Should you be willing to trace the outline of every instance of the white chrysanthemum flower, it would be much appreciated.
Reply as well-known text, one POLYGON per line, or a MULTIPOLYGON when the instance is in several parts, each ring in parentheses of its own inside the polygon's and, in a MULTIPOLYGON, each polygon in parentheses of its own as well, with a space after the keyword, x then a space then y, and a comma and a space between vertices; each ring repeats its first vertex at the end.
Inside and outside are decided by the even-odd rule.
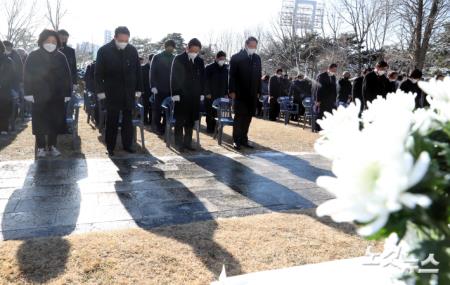
POLYGON ((396 93, 391 93, 387 94, 386 98, 379 96, 374 100, 372 102, 368 102, 368 109, 363 112, 362 116, 363 122, 365 127, 374 122, 390 122, 395 120, 401 115, 411 117, 412 113, 415 108, 415 95, 412 93, 405 93, 399 89, 396 93))
POLYGON ((427 135, 430 131, 435 129, 439 127, 439 122, 441 122, 442 118, 436 113, 433 110, 429 109, 419 108, 421 109, 417 109, 414 113, 414 121, 412 129, 412 132, 417 132, 421 135, 427 135))
POLYGON ((444 123, 450 122, 450 77, 446 76, 443 81, 432 79, 428 82, 422 81, 419 82, 419 86, 424 92, 428 94, 427 100, 430 104, 431 109, 437 112, 439 120, 444 123))
POLYGON ((347 107, 339 106, 337 110, 333 110, 333 114, 326 112, 323 119, 316 121, 322 127, 322 131, 320 133, 321 137, 316 141, 315 150, 320 154, 330 159, 336 159, 346 155, 345 152, 350 149, 352 144, 356 143, 357 139, 360 134, 360 123, 359 114, 361 106, 361 103, 357 98, 356 103, 351 104, 347 107))
POLYGON ((401 92, 389 94, 386 99, 379 97, 369 105, 369 109, 363 112, 364 129, 359 131, 358 109, 339 109, 328 116, 322 121, 322 138, 316 143, 316 150, 321 154, 333 159, 332 170, 336 177, 319 177, 317 184, 334 194, 337 198, 326 202, 318 207, 317 212, 319 216, 329 215, 337 222, 359 222, 368 224, 359 229, 359 234, 367 236, 375 233, 385 225, 391 213, 398 211, 404 207, 413 208, 417 205, 427 207, 432 202, 427 196, 406 192, 412 187, 422 180, 428 169, 430 161, 429 155, 423 152, 416 162, 408 150, 413 142, 411 136, 411 128, 414 122, 413 110, 415 105, 414 95, 401 92))
POLYGON ((334 194, 337 197, 320 205, 316 211, 319 216, 329 215, 335 222, 359 222, 368 224, 358 230, 359 234, 366 236, 374 234, 386 224, 391 213, 399 211, 404 206, 412 209, 417 205, 424 207, 430 206, 431 200, 423 195, 410 193, 406 191, 421 181, 428 169, 430 158, 426 152, 422 153, 415 163, 412 155, 406 152, 393 157, 389 160, 381 160, 375 155, 365 155, 359 151, 351 157, 334 161, 332 170, 336 177, 319 177, 317 181, 318 185, 334 194))

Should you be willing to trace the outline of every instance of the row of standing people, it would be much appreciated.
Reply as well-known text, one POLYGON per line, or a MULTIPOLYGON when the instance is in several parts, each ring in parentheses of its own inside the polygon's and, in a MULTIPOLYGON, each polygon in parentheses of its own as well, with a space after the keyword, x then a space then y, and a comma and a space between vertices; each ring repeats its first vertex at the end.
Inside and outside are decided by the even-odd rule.
POLYGON ((318 111, 318 119, 322 118, 325 112, 330 112, 339 105, 345 105, 358 99, 361 101, 361 111, 367 108, 368 104, 379 96, 385 98, 388 93, 394 93, 398 89, 407 92, 415 93, 416 108, 422 108, 427 106, 426 95, 418 86, 418 81, 422 79, 423 74, 420 70, 416 69, 411 72, 407 78, 400 77, 398 72, 394 71, 389 71, 389 65, 384 61, 378 62, 373 70, 369 68, 365 69, 362 74, 351 82, 350 80, 351 74, 348 72, 344 72, 343 77, 338 81, 336 75, 338 64, 331 64, 326 72, 319 74, 317 78, 316 99, 316 108, 318 111))
POLYGON ((107 117, 106 124, 106 147, 109 155, 114 155, 118 130, 119 118, 121 114, 121 133, 123 149, 131 153, 136 152, 132 147, 132 113, 136 99, 142 97, 146 106, 145 121, 151 122, 153 131, 161 135, 164 131, 164 123, 161 108, 161 104, 165 98, 171 96, 175 102, 174 110, 175 114, 175 146, 181 152, 188 150, 195 150, 192 146, 192 136, 194 124, 199 118, 201 99, 204 99, 207 116, 207 130, 212 133, 215 127, 214 114, 211 103, 217 98, 228 96, 234 100, 234 107, 233 146, 237 149, 243 147, 252 147, 248 140, 248 132, 252 117, 255 113, 258 99, 261 92, 261 59, 256 53, 258 42, 257 38, 251 37, 246 40, 244 49, 231 57, 229 66, 225 64, 227 55, 223 52, 217 53, 215 62, 205 67, 205 63, 199 55, 202 48, 201 42, 195 38, 190 40, 184 52, 174 56, 175 44, 171 39, 165 43, 164 51, 152 57, 150 62, 142 66, 137 50, 129 43, 130 31, 125 27, 118 27, 115 31, 114 39, 99 49, 95 64, 90 66, 86 73, 86 84, 100 98, 104 98, 106 102, 107 117), (147 105, 151 96, 153 96, 153 104, 147 105))

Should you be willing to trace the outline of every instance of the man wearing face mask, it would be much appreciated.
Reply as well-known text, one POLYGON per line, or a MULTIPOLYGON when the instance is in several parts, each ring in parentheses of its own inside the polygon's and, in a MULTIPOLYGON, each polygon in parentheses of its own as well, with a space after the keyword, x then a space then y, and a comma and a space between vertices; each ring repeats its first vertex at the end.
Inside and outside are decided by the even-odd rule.
POLYGON ((58 31, 58 35, 61 42, 61 46, 60 51, 65 55, 67 60, 69 64, 70 69, 72 78, 72 82, 75 90, 77 87, 77 68, 75 50, 67 45, 69 37, 69 33, 66 30, 62 29, 58 31))
MULTIPOLYGON (((3 43, 5 47, 5 55, 11 59, 13 61, 15 70, 16 70, 18 82, 16 83, 20 84, 23 83, 23 62, 18 52, 14 49, 14 45, 9 41, 4 41, 3 43)), ((15 86, 14 89, 18 89, 15 86)), ((17 90, 15 91, 20 91, 18 90, 17 90)))
MULTIPOLYGON (((319 110, 318 119, 323 118, 325 112, 331 113, 336 104, 337 96, 337 84, 336 80, 337 64, 334 63, 329 65, 328 70, 318 75, 317 80, 318 86, 316 98, 316 105, 319 110)), ((320 130, 320 127, 317 123, 316 126, 317 130, 320 130)))
POLYGON ((170 78, 172 63, 175 57, 173 53, 176 47, 174 40, 167 40, 164 44, 164 51, 154 56, 151 62, 150 69, 150 86, 151 92, 154 96, 154 102, 152 105, 152 117, 151 121, 152 125, 152 130, 159 135, 163 135, 165 130, 165 116, 162 115, 162 111, 161 104, 163 100, 171 95, 170 82, 170 78), (162 117, 162 123, 160 122, 162 117))
POLYGON ((215 129, 216 122, 214 118, 216 117, 216 110, 211 106, 214 100, 228 95, 228 66, 229 65, 225 64, 226 60, 226 55, 224 51, 219 51, 216 56, 215 62, 209 65, 205 69, 206 84, 205 91, 207 95, 204 102, 205 106, 206 115, 207 131, 209 133, 213 133, 215 129))
POLYGON ((123 149, 130 154, 135 152, 132 148, 133 137, 132 112, 135 108, 136 98, 140 98, 143 90, 142 81, 142 73, 138 53, 135 47, 129 44, 130 33, 127 27, 116 27, 114 39, 109 43, 100 48, 97 54, 95 70, 96 90, 99 98, 106 98, 106 104, 107 115, 106 126, 106 133, 105 137, 108 154, 113 157, 115 148, 118 130, 120 114, 122 114, 121 129, 121 134, 123 149))
POLYGON ((389 84, 388 93, 395 93, 399 86, 398 81, 398 74, 396 71, 392 71, 388 73, 389 84))
POLYGON ((185 52, 176 56, 173 62, 171 76, 172 91, 173 99, 175 103, 174 107, 175 125, 175 141, 176 147, 179 152, 183 152, 186 150, 194 151, 195 150, 192 146, 192 134, 195 121, 199 120, 200 108, 200 101, 202 96, 204 96, 205 84, 205 70, 204 61, 198 55, 202 47, 201 42, 195 38, 189 41, 188 46, 185 52))
POLYGON ((418 85, 419 80, 422 78, 422 74, 421 70, 417 69, 414 69, 410 74, 409 78, 401 83, 400 87, 399 88, 403 91, 407 93, 412 92, 410 93, 416 94, 415 101, 415 108, 422 108, 427 105, 424 94, 418 85))
POLYGON ((377 63, 377 64, 374 70, 365 76, 363 82, 363 92, 362 92, 364 100, 364 105, 367 109, 367 104, 375 99, 379 96, 386 97, 389 90, 389 81, 386 75, 387 71, 389 67, 385 61, 381 61, 377 63))
POLYGON ((262 73, 261 57, 256 54, 258 40, 254 37, 249 37, 245 43, 245 48, 238 53, 232 56, 230 63, 229 90, 231 99, 234 99, 234 109, 235 115, 234 119, 233 132, 234 149, 240 150, 242 146, 249 148, 253 148, 248 139, 248 132, 252 117, 255 113, 258 99, 261 93, 262 83, 261 85, 262 73))
POLYGON ((352 101, 352 85, 350 81, 350 76, 351 76, 350 72, 347 71, 343 73, 343 78, 340 79, 338 83, 339 87, 338 96, 338 100, 339 104, 346 105, 350 102, 352 101))
POLYGON ((279 115, 280 110, 280 106, 277 100, 280 97, 286 96, 285 89, 285 80, 283 77, 283 70, 281 69, 277 69, 276 74, 271 77, 269 83, 269 107, 270 105, 269 114, 269 119, 272 121, 276 121, 276 120, 279 115))

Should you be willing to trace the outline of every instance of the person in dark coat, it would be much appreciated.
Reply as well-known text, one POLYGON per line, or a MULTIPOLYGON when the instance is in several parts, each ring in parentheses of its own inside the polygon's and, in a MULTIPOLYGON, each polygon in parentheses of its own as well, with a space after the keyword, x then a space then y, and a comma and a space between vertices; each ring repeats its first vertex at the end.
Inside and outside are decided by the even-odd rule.
POLYGON ((95 93, 95 68, 96 62, 94 61, 86 67, 86 69, 83 80, 85 81, 86 90, 89 92, 95 93))
MULTIPOLYGON (((18 52, 14 49, 14 45, 9 41, 4 41, 3 43, 5 47, 5 54, 13 61, 15 70, 16 70, 16 77, 19 85, 23 83, 23 68, 24 68, 22 59, 18 52)), ((17 91, 19 91, 19 86, 15 86, 13 89, 17 91)))
POLYGON ((57 135, 65 132, 65 112, 64 103, 71 97, 67 97, 72 87, 71 75, 66 57, 58 49, 60 43, 57 32, 50 30, 44 30, 39 36, 38 43, 39 49, 30 53, 25 64, 24 75, 24 87, 25 93, 30 101, 34 102, 32 113, 32 125, 33 133, 36 137, 37 151, 37 157, 43 157, 48 154, 52 156, 59 156, 60 152, 56 149, 57 141, 57 135), (46 150, 50 151, 47 154, 46 150))
MULTIPOLYGON (((305 98, 307 97, 311 97, 312 89, 312 84, 310 80, 305 79, 304 75, 303 74, 299 74, 296 79, 293 83, 293 85, 291 89, 291 96, 293 96, 293 102, 294 104, 298 104, 299 108, 299 115, 304 115, 305 111, 305 109, 302 103, 305 98)), ((299 119, 296 115, 294 119, 299 119)))
POLYGON ((388 75, 389 82, 388 93, 395 93, 397 90, 399 86, 398 81, 398 73, 395 71, 390 71, 388 75))
POLYGON ((17 74, 13 60, 5 54, 5 48, 4 44, 0 40, 0 134, 6 135, 9 130, 9 121, 12 111, 12 101, 11 92, 17 80, 17 74))
POLYGON ((204 101, 206 114, 207 132, 209 133, 213 133, 215 129, 216 123, 215 119, 216 115, 216 110, 212 106, 213 101, 219 98, 223 97, 228 96, 228 73, 229 69, 227 64, 225 64, 226 60, 226 53, 220 50, 216 55, 215 62, 209 65, 205 68, 205 90, 206 96, 204 101))
POLYGON ((389 81, 386 75, 387 70, 389 66, 385 61, 378 62, 374 71, 370 72, 364 77, 363 84, 362 94, 363 94, 365 108, 367 108, 369 102, 371 102, 379 96, 385 98, 389 90, 389 81))
POLYGON ((248 140, 248 133, 252 118, 256 110, 256 105, 261 92, 261 85, 262 71, 261 58, 256 52, 258 41, 255 37, 249 37, 246 41, 246 47, 238 53, 232 56, 230 63, 229 90, 230 96, 234 101, 234 111, 235 113, 233 129, 233 147, 238 151, 242 146, 252 148, 253 147, 248 140))
POLYGON ((67 45, 69 37, 69 33, 65 30, 64 29, 60 29, 59 31, 58 29, 59 40, 60 38, 61 46, 60 51, 65 55, 67 60, 69 64, 69 67, 71 72, 72 82, 75 90, 78 83, 78 76, 76 59, 75 50, 67 45))
POLYGON ((341 78, 338 82, 339 87, 338 96, 338 102, 341 104, 346 105, 350 102, 352 101, 352 85, 350 81, 351 73, 347 71, 343 73, 343 78, 341 78))
MULTIPOLYGON (((261 92, 260 97, 264 96, 269 95, 269 86, 270 76, 268 75, 264 75, 261 80, 261 92)), ((258 117, 262 117, 263 115, 263 102, 261 102, 261 98, 259 98, 259 100, 257 102, 257 107, 256 114, 258 117)))
POLYGON ((372 71, 372 69, 371 68, 367 68, 363 70, 362 75, 358 77, 353 81, 352 90, 352 100, 355 102, 358 98, 361 103, 361 113, 364 109, 364 100, 362 92, 363 83, 365 75, 366 75, 372 71))
POLYGON ((164 45, 165 50, 153 57, 150 67, 150 85, 152 94, 154 94, 154 102, 152 105, 152 130, 159 135, 164 135, 165 126, 165 118, 162 114, 162 109, 161 105, 164 99, 171 96, 170 80, 172 64, 174 59, 174 53, 176 46, 175 42, 172 40, 167 40, 164 45), (161 117, 163 117, 163 121, 161 124, 161 117))
POLYGON ((201 96, 204 96, 205 86, 205 67, 203 59, 198 56, 202 47, 200 41, 195 38, 189 41, 186 51, 176 56, 172 65, 171 80, 173 96, 175 103, 174 107, 175 125, 175 144, 178 151, 183 152, 186 150, 195 150, 192 146, 192 134, 195 121, 199 120, 201 96))
POLYGON ((144 124, 146 125, 150 125, 151 123, 152 117, 152 113, 150 101, 151 94, 152 96, 150 85, 150 65, 154 55, 150 53, 147 63, 141 66, 144 92, 142 96, 142 102, 144 109, 144 124))
POLYGON ((100 97, 106 97, 106 103, 107 116, 106 125, 106 142, 108 154, 113 157, 117 138, 120 114, 122 113, 121 134, 123 149, 127 152, 132 153, 136 152, 132 149, 133 135, 132 115, 136 102, 135 98, 141 96, 143 90, 142 83, 142 76, 138 53, 135 47, 129 44, 130 33, 127 27, 118 27, 115 31, 114 39, 109 43, 100 48, 97 54, 95 74, 96 86, 96 90, 100 97))
MULTIPOLYGON (((98 97, 97 99, 95 88, 96 88, 95 77, 95 70, 96 62, 95 59, 92 63, 87 66, 84 75, 83 80, 85 83, 85 87, 87 91, 92 93, 92 98, 91 98, 97 107, 98 102, 98 97)), ((95 107, 97 108, 94 108, 94 114, 93 114, 96 125, 100 124, 99 123, 99 108, 95 107)))
POLYGON ((271 77, 269 83, 269 107, 270 105, 269 114, 269 120, 273 121, 277 121, 276 120, 279 115, 280 110, 280 106, 277 100, 278 98, 282 97, 287 96, 286 89, 285 90, 286 85, 285 80, 283 77, 283 70, 281 69, 277 69, 276 74, 271 77))
MULTIPOLYGON (((319 110, 318 119, 322 119, 326 111, 331 113, 333 109, 336 105, 337 95, 337 89, 336 78, 337 64, 329 64, 328 70, 318 75, 317 79, 318 85, 316 100, 316 105, 319 110)), ((320 126, 316 125, 317 128, 320 128, 320 126)))
POLYGON ((418 85, 419 80, 422 78, 422 74, 421 70, 417 69, 416 69, 411 72, 409 78, 404 81, 401 84, 399 88, 403 91, 407 93, 411 92, 412 93, 416 95, 415 100, 415 108, 423 108, 427 103, 424 94, 418 85))

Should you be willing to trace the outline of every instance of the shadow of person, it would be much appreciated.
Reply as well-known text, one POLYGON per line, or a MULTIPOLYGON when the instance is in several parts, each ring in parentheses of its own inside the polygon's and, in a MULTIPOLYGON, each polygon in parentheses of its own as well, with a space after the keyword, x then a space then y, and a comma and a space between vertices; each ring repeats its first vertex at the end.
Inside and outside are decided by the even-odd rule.
POLYGON ((217 277, 220 273, 224 263, 228 271, 235 274, 241 274, 241 267, 238 260, 222 246, 214 240, 214 234, 217 229, 218 225, 209 209, 199 197, 178 179, 194 179, 205 174, 194 171, 189 171, 185 165, 167 164, 153 157, 152 156, 123 159, 112 159, 117 168, 121 181, 115 182, 115 188, 121 202, 139 227, 150 232, 173 239, 190 246, 195 254, 208 270, 217 277), (190 224, 188 230, 175 227, 161 227, 181 224, 190 224), (200 221, 210 221, 206 223, 191 223, 200 221))
POLYGON ((260 206, 264 207, 271 210, 278 210, 297 209, 312 208, 316 206, 313 202, 303 197, 298 192, 292 191, 288 185, 284 185, 283 177, 278 173, 278 169, 263 163, 259 160, 255 161, 246 157, 237 157, 233 158, 216 153, 208 152, 204 155, 196 156, 185 156, 186 159, 210 173, 213 173, 216 180, 228 186, 235 192, 260 206))
POLYGON ((2 171, 2 175, 11 175, 24 182, 16 188, 9 198, 2 217, 1 234, 4 240, 23 240, 17 251, 16 256, 21 274, 30 283, 44 283, 58 276, 64 272, 70 251, 70 243, 62 237, 69 234, 76 229, 77 222, 80 211, 81 196, 77 181, 87 177, 87 165, 85 159, 70 160, 56 159, 41 159, 30 164, 28 169, 21 170, 22 162, 12 162, 14 165, 6 165, 6 170, 2 171), (50 239, 35 239, 41 237, 54 237, 50 239))
POLYGON ((318 176, 328 174, 328 170, 316 167, 298 157, 282 153, 256 154, 249 156, 243 156, 231 157, 208 151, 202 155, 195 156, 185 155, 184 158, 212 174, 217 181, 228 186, 233 191, 253 203, 242 202, 246 207, 263 208, 268 211, 247 211, 243 205, 242 215, 258 213, 275 212, 284 212, 297 213, 289 210, 309 210, 297 212, 298 214, 306 215, 327 226, 332 227, 342 232, 355 234, 353 228, 334 223, 328 218, 320 218, 311 211, 323 202, 333 198, 331 194, 317 187, 315 181, 318 176), (271 161, 274 154, 284 163, 271 161))

